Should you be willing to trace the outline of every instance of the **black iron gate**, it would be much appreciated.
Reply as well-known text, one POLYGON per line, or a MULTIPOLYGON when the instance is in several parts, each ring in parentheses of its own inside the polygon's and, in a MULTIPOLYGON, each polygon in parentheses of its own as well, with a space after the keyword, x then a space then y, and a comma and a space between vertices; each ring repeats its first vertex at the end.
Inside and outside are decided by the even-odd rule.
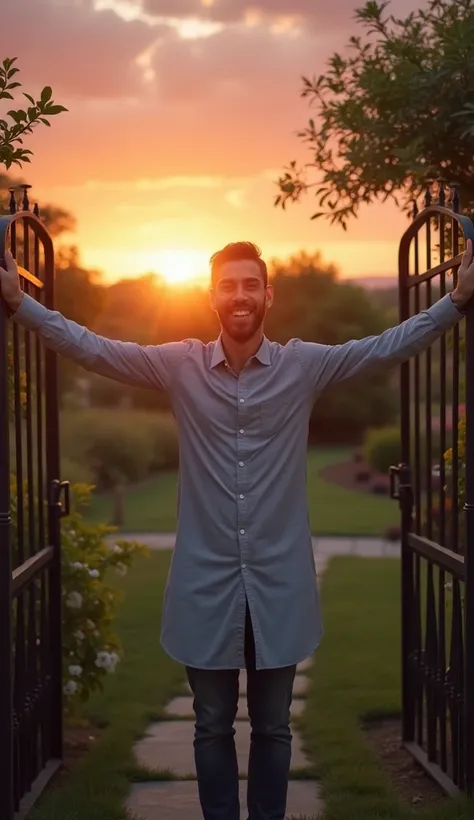
MULTIPOLYGON (((64 487, 68 503, 67 484, 59 480, 58 410, 56 356, 50 351, 45 351, 34 334, 9 321, 5 304, 0 298, 0 739, 0 820, 10 820, 34 801, 62 759, 62 673, 60 519, 63 512, 60 496, 64 487)), ((51 238, 39 218, 37 208, 30 212, 26 185, 17 211, 15 192, 11 191, 9 216, 0 217, 0 260, 9 247, 20 265, 23 290, 49 308, 54 305, 54 253, 51 238)))
MULTIPOLYGON (((401 570, 402 574, 402 678, 403 743, 412 754, 449 794, 474 791, 474 360, 474 315, 470 305, 459 326, 445 335, 427 351, 401 366, 401 465, 391 468, 392 497, 399 499, 402 521, 401 570)), ((433 205, 431 190, 426 193, 423 211, 414 208, 413 221, 401 239, 399 254, 399 281, 400 321, 415 315, 455 287, 462 252, 467 238, 474 239, 474 224, 470 218, 459 214, 457 191, 451 191, 447 205, 445 187, 439 186, 438 203, 433 205)))

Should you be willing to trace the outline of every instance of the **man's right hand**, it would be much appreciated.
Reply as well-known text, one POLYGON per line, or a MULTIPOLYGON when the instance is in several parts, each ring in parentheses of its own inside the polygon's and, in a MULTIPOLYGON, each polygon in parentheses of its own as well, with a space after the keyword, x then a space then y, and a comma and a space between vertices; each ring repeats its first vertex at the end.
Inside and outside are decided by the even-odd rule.
POLYGON ((5 251, 5 263, 6 267, 0 267, 0 291, 3 298, 9 307, 13 312, 17 311, 21 304, 24 294, 20 286, 20 280, 17 265, 10 251, 5 251))

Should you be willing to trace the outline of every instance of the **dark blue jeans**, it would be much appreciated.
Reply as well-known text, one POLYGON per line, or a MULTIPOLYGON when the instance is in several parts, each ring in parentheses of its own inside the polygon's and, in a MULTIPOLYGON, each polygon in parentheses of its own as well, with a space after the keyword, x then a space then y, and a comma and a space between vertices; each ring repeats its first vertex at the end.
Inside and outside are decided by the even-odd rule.
MULTIPOLYGON (((255 667, 255 648, 250 617, 247 609, 245 652, 248 682, 247 701, 251 727, 251 739, 247 790, 248 820, 285 820, 287 793, 291 754, 290 710, 296 666, 257 671, 255 667)), ((238 767, 234 737, 234 722, 237 714, 239 690, 239 670, 204 670, 187 667, 188 678, 194 697, 195 725, 194 752, 199 794, 204 820, 240 820, 238 767)))

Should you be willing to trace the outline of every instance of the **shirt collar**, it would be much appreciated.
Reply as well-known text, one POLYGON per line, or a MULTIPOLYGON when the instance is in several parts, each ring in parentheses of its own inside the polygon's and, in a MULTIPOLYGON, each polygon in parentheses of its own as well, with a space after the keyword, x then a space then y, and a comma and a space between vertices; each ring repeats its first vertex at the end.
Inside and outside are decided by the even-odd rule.
MULTIPOLYGON (((266 366, 271 365, 270 348, 270 343, 265 335, 259 348, 252 358, 257 359, 262 364, 266 366)), ((220 334, 214 345, 210 366, 213 368, 226 361, 225 353, 222 342, 222 337, 220 334)))

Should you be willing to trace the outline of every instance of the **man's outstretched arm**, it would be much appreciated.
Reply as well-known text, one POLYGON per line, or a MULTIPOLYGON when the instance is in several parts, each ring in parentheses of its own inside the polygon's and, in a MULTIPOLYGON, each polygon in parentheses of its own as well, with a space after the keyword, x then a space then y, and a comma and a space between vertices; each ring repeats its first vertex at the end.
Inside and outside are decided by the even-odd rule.
POLYGON ((16 264, 8 251, 5 255, 6 268, 0 267, 0 287, 2 295, 13 314, 12 319, 37 334, 48 348, 82 365, 85 369, 133 386, 166 389, 170 387, 179 365, 187 353, 188 347, 187 342, 181 342, 158 345, 142 346, 136 343, 118 341, 105 338, 66 318, 57 311, 49 310, 21 290, 19 277, 16 264))
POLYGON ((457 287, 452 293, 443 297, 431 307, 379 335, 332 346, 298 341, 295 344, 295 350, 302 367, 308 375, 315 389, 319 391, 330 385, 362 374, 382 372, 387 368, 391 368, 424 351, 446 331, 458 324, 463 315, 463 311, 474 294, 474 260, 472 243, 469 239, 459 270, 457 287))

